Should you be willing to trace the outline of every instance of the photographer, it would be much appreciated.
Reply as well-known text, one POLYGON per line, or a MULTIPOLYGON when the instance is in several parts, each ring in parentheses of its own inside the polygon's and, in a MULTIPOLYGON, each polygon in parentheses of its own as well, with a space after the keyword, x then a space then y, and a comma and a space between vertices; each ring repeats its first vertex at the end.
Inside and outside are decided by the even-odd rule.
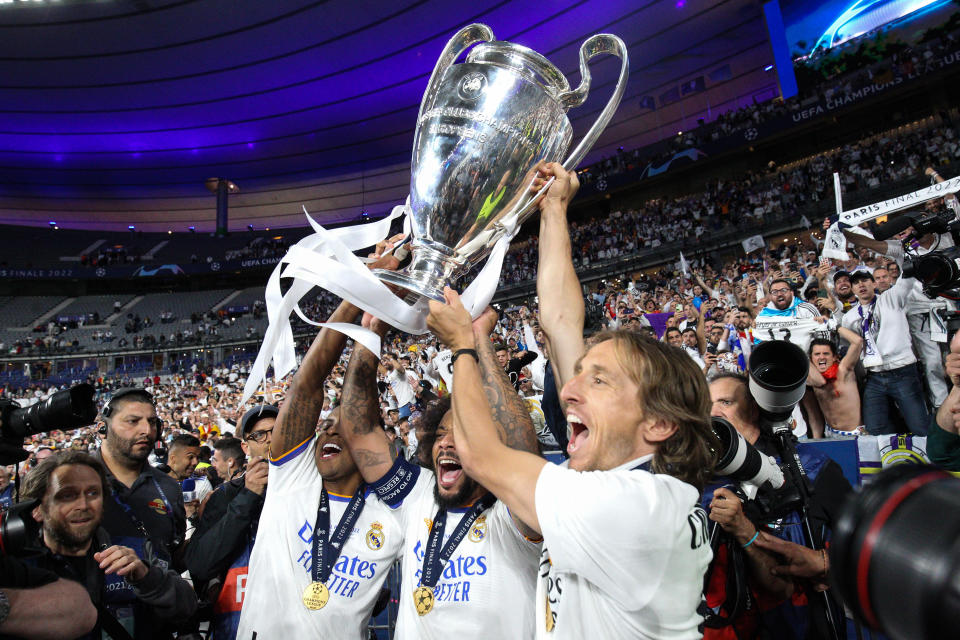
POLYGON ((99 452, 92 455, 105 467, 110 498, 104 500, 103 525, 115 543, 130 547, 146 556, 147 545, 161 562, 173 562, 178 555, 185 537, 186 517, 180 485, 164 473, 148 464, 147 459, 155 444, 161 428, 152 395, 139 388, 123 388, 116 391, 101 412, 101 419, 98 432, 103 439, 99 452))
POLYGON ((246 456, 243 449, 241 440, 233 437, 219 438, 213 446, 214 450, 211 460, 211 464, 215 470, 221 482, 229 482, 238 475, 243 473, 246 462, 246 456))
MULTIPOLYGON (((806 542, 803 530, 797 487, 789 482, 776 491, 762 489, 750 508, 763 506, 750 522, 754 524, 756 533, 763 532, 800 545, 810 544, 816 549, 822 549, 838 516, 844 497, 852 490, 837 464, 819 453, 806 450, 799 452, 800 461, 812 485, 811 497, 806 507, 814 539, 806 542)), ((750 393, 747 378, 736 374, 722 374, 709 383, 713 404, 712 415, 728 420, 746 441, 763 453, 779 460, 783 457, 776 439, 767 427, 762 424, 759 406, 750 393)), ((812 597, 802 585, 795 585, 789 602, 760 613, 759 626, 778 638, 831 637, 823 597, 812 597)), ((738 505, 725 502, 731 498, 725 495, 723 502, 714 501, 714 506, 721 506, 722 512, 711 515, 711 519, 725 522, 739 541, 747 532, 747 524, 738 516, 728 513, 738 505)), ((834 619, 842 618, 842 609, 834 606, 834 619)))
POLYGON ((168 624, 193 615, 198 602, 191 586, 152 554, 148 544, 139 555, 133 548, 111 543, 109 534, 100 527, 104 514, 105 495, 110 490, 103 467, 96 459, 82 452, 67 451, 43 463, 27 475, 24 492, 26 497, 41 502, 31 514, 42 526, 43 553, 35 562, 43 568, 84 585, 99 614, 93 636, 99 638, 101 630, 116 640, 128 637, 151 639, 172 638, 168 624))
POLYGON ((243 441, 243 451, 251 457, 244 474, 223 483, 210 495, 185 555, 185 561, 193 579, 199 583, 208 583, 208 599, 214 603, 212 627, 218 640, 235 637, 244 595, 250 555, 253 547, 267 486, 267 461, 278 409, 270 405, 257 405, 246 412, 241 419, 238 432, 243 441))

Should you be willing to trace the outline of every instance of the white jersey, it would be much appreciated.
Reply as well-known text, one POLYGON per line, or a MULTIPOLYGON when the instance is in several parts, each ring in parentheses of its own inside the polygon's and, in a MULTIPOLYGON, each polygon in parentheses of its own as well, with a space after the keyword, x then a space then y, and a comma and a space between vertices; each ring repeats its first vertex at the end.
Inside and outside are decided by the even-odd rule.
MULTIPOLYGON (((433 609, 424 616, 417 615, 412 594, 419 584, 429 532, 438 509, 434 496, 435 475, 427 470, 420 470, 420 477, 414 490, 405 500, 402 509, 404 516, 405 546, 401 562, 401 594, 395 594, 399 602, 399 613, 394 640, 429 640, 483 638, 533 638, 537 564, 540 551, 540 543, 528 541, 517 529, 505 505, 498 501, 480 515, 451 556, 434 589, 435 599, 433 609)), ((452 509, 448 511, 441 548, 460 523, 468 509, 452 509)))
POLYGON ((537 638, 543 640, 579 640, 584 638, 623 639, 701 639, 698 627, 703 618, 696 612, 701 600, 704 574, 712 557, 707 531, 707 515, 699 505, 700 493, 692 486, 672 477, 635 469, 653 456, 647 456, 609 471, 579 472, 547 463, 537 479, 535 498, 536 511, 544 541, 537 592, 537 638))
POLYGON ((776 309, 772 302, 765 306, 756 317, 753 333, 755 343, 772 340, 784 340, 799 346, 806 354, 813 338, 828 330, 827 326, 820 322, 821 315, 814 305, 794 299, 793 305, 788 309, 781 311, 776 309))
MULTIPOLYGON (((353 529, 350 533, 326 583, 329 590, 329 601, 321 610, 308 610, 301 600, 304 590, 311 582, 312 538, 321 496, 322 480, 315 463, 316 438, 311 438, 277 460, 271 460, 269 485, 250 562, 243 607, 236 638, 244 640, 308 638, 338 640, 347 638, 366 639, 369 618, 382 586, 402 546, 402 533, 398 514, 381 501, 372 489, 368 489, 365 504, 353 529)), ((329 499, 331 536, 342 516, 351 497, 330 494, 329 499)))

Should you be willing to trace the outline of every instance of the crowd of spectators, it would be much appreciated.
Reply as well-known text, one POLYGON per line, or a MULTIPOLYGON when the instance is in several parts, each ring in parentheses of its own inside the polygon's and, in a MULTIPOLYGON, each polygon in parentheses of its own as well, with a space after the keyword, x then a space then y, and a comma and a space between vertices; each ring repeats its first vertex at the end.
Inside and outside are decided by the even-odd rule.
MULTIPOLYGON (((765 220, 787 218, 797 221, 804 215, 814 217, 818 203, 834 200, 832 172, 839 172, 845 197, 890 183, 894 183, 920 175, 924 166, 950 166, 960 155, 956 126, 931 124, 912 130, 882 133, 783 166, 772 163, 765 171, 750 172, 740 179, 710 181, 701 192, 671 199, 652 199, 637 208, 613 212, 609 215, 571 223, 571 240, 578 250, 574 257, 576 267, 585 267, 618 257, 672 245, 679 249, 714 234, 758 228, 765 220)), ((535 274, 537 237, 517 237, 506 256, 500 286, 531 280, 535 274)))
MULTIPOLYGON (((913 322, 909 316, 953 308, 950 302, 922 298, 917 281, 903 276, 904 245, 919 252, 949 246, 950 237, 905 231, 902 238, 883 242, 847 231, 850 253, 846 260, 822 256, 823 234, 817 228, 791 243, 764 246, 744 256, 710 253, 644 273, 630 273, 589 287, 585 295, 586 331, 627 329, 670 345, 675 358, 691 358, 710 386, 714 416, 727 418, 747 438, 751 427, 747 401, 737 396, 753 350, 769 340, 785 340, 798 347, 806 361, 806 384, 810 390, 795 408, 789 422, 797 438, 843 438, 900 433, 928 436, 928 453, 934 461, 960 468, 956 415, 960 415, 960 391, 949 391, 946 382, 960 383, 960 340, 932 331, 932 322, 913 322)), ((246 405, 240 400, 252 366, 248 359, 206 366, 195 362, 172 373, 106 378, 91 374, 87 379, 96 389, 96 401, 101 408, 119 388, 139 386, 151 394, 165 429, 153 461, 173 477, 181 471, 171 452, 185 442, 196 442, 197 456, 188 469, 206 489, 184 489, 189 537, 205 497, 219 482, 231 480, 235 474, 220 455, 235 443, 242 417, 253 404, 280 404, 291 391, 290 378, 278 381, 269 376, 246 405)), ((433 401, 446 395, 450 384, 444 345, 430 333, 418 337, 391 331, 384 338, 376 381, 381 423, 396 452, 413 464, 424 463, 418 454, 425 412, 433 401)), ((541 449, 566 451, 567 433, 555 393, 550 395, 550 350, 541 330, 538 298, 500 309, 493 333, 496 356, 532 419, 541 449)), ((93 426, 67 431, 51 431, 30 437, 24 443, 31 456, 20 472, 28 476, 43 460, 61 450, 94 451, 106 445, 93 426)), ((352 352, 348 347, 323 383, 321 422, 340 404, 352 352)), ((307 315, 322 321, 339 300, 322 291, 303 306, 307 315)), ((744 548, 757 537, 757 527, 724 520, 713 518, 744 548)), ((23 402, 41 401, 58 389, 36 387, 3 390, 3 397, 23 402)), ((929 202, 929 208, 960 210, 955 201, 929 202)), ((817 480, 814 496, 822 496, 827 487, 817 480)), ((839 151, 835 156, 849 162, 851 149, 839 151)), ((298 342, 300 359, 312 340, 298 342)), ((611 223, 608 234, 624 226, 611 223)), ((924 173, 939 180, 932 167, 924 173)), ((570 227, 572 238, 583 231, 570 227)), ((710 507, 717 509, 715 492, 710 507)))
POLYGON ((680 152, 736 135, 774 119, 795 115, 821 100, 842 101, 868 86, 895 83, 919 74, 925 74, 938 70, 938 60, 954 50, 958 42, 957 28, 960 14, 954 13, 946 23, 928 30, 913 44, 883 30, 857 37, 829 50, 819 50, 808 56, 798 54, 794 67, 800 89, 799 94, 786 100, 772 99, 720 112, 711 123, 701 118, 696 128, 682 131, 662 142, 629 151, 620 148, 617 153, 579 171, 582 183, 593 182, 647 166, 660 167, 680 152))

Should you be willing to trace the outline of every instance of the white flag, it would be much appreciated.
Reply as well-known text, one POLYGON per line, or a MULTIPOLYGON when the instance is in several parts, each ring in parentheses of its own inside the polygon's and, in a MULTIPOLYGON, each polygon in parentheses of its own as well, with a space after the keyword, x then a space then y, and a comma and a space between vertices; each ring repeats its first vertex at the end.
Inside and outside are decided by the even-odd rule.
POLYGON ((747 238, 741 242, 744 251, 748 254, 758 249, 765 249, 766 244, 762 235, 758 234, 747 238))
POLYGON ((807 218, 806 216, 801 216, 801 221, 800 221, 803 228, 811 228, 811 223, 807 218))
POLYGON ((681 251, 680 253, 680 265, 681 271, 684 277, 689 279, 690 277, 689 265, 681 251))

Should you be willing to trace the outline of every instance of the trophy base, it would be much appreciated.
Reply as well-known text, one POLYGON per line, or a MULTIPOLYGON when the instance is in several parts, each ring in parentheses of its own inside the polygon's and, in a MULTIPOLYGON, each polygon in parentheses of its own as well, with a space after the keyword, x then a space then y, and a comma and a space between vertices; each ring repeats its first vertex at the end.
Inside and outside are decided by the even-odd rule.
POLYGON ((448 282, 436 277, 432 274, 423 272, 412 272, 408 273, 378 269, 372 271, 373 275, 386 284, 402 288, 408 293, 404 298, 406 302, 413 304, 421 300, 433 300, 444 302, 443 288, 448 282))
POLYGON ((412 248, 412 260, 407 267, 399 271, 376 269, 372 271, 373 275, 386 284, 402 288, 409 293, 403 298, 410 304, 432 300, 444 302, 443 290, 446 285, 452 286, 466 269, 449 256, 424 243, 414 242, 412 248))

